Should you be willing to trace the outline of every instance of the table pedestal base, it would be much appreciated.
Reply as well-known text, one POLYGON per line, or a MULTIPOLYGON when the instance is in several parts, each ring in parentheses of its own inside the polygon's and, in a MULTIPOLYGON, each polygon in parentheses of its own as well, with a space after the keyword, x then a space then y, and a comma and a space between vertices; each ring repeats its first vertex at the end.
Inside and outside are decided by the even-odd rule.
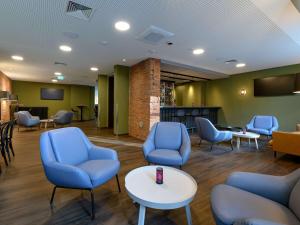
MULTIPOLYGON (((140 204, 139 212, 138 225, 144 225, 145 220, 146 208, 145 206, 141 205, 140 204)), ((189 205, 186 205, 185 208, 187 220, 187 224, 190 225, 192 225, 192 221, 190 208, 189 205)))

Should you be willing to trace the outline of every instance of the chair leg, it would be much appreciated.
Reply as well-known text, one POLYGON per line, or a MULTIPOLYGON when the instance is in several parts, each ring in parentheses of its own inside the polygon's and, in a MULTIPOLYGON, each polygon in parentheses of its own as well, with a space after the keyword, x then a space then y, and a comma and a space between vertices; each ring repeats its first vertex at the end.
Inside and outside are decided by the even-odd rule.
POLYGON ((182 170, 182 165, 179 166, 180 170, 182 170))
POLYGON ((119 185, 118 173, 116 176, 117 186, 118 184, 118 188, 119 194, 121 192, 120 183, 119 185))
POLYGON ((6 147, 4 147, 6 152, 8 156, 9 162, 11 162, 11 158, 9 150, 9 147, 7 142, 6 140, 5 146, 6 147))
POLYGON ((277 152, 275 150, 274 152, 274 158, 278 157, 277 156, 277 152))
POLYGON ((14 149, 13 148, 12 141, 10 139, 9 146, 13 156, 15 156, 14 149))
POLYGON ((1 149, 1 152, 3 159, 4 157, 5 165, 8 166, 8 163, 4 149, 1 149))
POLYGON ((234 149, 232 140, 230 142, 232 152, 234 149))
POLYGON ((51 197, 50 204, 52 206, 55 194, 57 186, 54 186, 51 197))
POLYGON ((210 149, 212 151, 214 144, 215 143, 212 143, 210 149))
POLYGON ((91 198, 91 219, 94 220, 95 218, 95 213, 94 198, 94 194, 92 189, 90 190, 91 198))

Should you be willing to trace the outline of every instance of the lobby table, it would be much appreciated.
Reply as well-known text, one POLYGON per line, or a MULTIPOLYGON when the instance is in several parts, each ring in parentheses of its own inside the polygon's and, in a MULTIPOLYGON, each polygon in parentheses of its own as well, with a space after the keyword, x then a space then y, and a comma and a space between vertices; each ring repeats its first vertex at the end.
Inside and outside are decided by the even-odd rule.
POLYGON ((187 127, 191 129, 196 128, 195 121, 195 117, 203 117, 209 119, 213 124, 217 124, 218 122, 218 110, 222 107, 194 107, 174 106, 161 106, 160 109, 160 121, 175 121, 184 123, 187 127), (185 114, 184 115, 180 117, 178 115, 181 114, 185 114))

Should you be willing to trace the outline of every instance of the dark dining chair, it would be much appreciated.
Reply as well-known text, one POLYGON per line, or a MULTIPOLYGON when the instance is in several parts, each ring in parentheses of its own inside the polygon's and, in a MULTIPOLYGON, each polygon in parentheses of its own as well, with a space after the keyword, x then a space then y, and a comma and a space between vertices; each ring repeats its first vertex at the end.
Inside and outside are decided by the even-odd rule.
POLYGON ((4 160, 6 166, 8 166, 8 161, 6 156, 5 145, 5 134, 4 136, 5 132, 4 132, 6 125, 7 127, 7 123, 2 123, 0 126, 0 148, 1 154, 4 160))

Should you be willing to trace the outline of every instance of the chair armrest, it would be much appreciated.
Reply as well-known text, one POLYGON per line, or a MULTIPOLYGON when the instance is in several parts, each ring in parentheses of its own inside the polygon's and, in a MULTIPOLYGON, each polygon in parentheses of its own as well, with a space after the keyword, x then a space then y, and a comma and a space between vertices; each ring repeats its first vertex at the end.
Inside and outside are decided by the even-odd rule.
POLYGON ((247 130, 255 128, 253 126, 253 124, 249 124, 251 123, 247 124, 246 123, 246 128, 247 130))
POLYGON ((183 124, 181 125, 182 129, 182 144, 179 151, 182 158, 182 164, 186 164, 185 163, 189 158, 191 151, 191 142, 186 128, 183 124))
POLYGON ((116 151, 108 148, 101 147, 94 145, 89 149, 88 155, 89 153, 89 159, 92 160, 98 160, 96 159, 102 160, 106 160, 104 159, 111 160, 118 160, 118 156, 116 151))
POLYGON ((281 224, 274 222, 266 220, 251 218, 249 219, 245 219, 237 221, 232 225, 283 225, 285 224, 281 224))
POLYGON ((55 162, 51 162, 44 165, 45 172, 47 177, 49 181, 55 185, 63 187, 74 188, 92 188, 92 185, 91 180, 88 174, 79 168, 71 165, 68 165, 55 162))
POLYGON ((241 172, 236 172, 231 174, 227 180, 226 184, 236 187, 255 194, 259 195, 277 202, 287 206, 288 205, 290 193, 296 183, 300 178, 300 169, 298 169, 285 176, 274 176, 261 174, 241 172))
POLYGON ((147 138, 142 147, 143 148, 143 152, 145 159, 149 153, 154 150, 155 150, 154 139, 157 123, 153 125, 149 134, 147 138))

